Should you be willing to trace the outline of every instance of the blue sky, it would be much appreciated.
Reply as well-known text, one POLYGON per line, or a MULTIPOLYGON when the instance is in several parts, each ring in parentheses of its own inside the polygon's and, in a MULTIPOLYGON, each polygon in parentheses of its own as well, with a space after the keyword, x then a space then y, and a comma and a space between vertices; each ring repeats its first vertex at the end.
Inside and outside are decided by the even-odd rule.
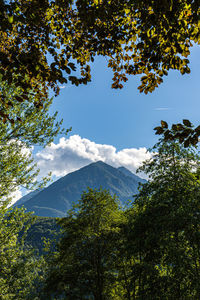
MULTIPOLYGON (((51 147, 44 149, 35 146, 34 153, 35 159, 41 171, 41 176, 46 175, 52 170, 53 181, 88 164, 96 161, 101 160, 115 167, 124 166, 134 173, 144 160, 148 159, 150 156, 146 149, 150 148, 157 142, 158 138, 154 133, 153 128, 159 125, 161 120, 166 120, 169 124, 181 122, 184 119, 188 119, 196 125, 200 123, 200 114, 199 110, 200 106, 200 49, 196 45, 191 52, 190 60, 191 74, 183 76, 176 71, 171 71, 165 79, 163 84, 150 95, 140 94, 137 88, 140 83, 139 77, 131 76, 122 90, 115 90, 111 89, 112 79, 112 72, 108 69, 104 58, 97 58, 96 62, 92 65, 92 82, 85 86, 79 86, 79 87, 67 85, 61 89, 60 95, 54 99, 51 112, 58 111, 58 118, 63 118, 65 128, 72 127, 72 132, 66 137, 58 136, 55 140, 51 147)), ((19 189, 15 194, 16 200, 21 197, 25 192, 19 189)))
POLYGON ((171 123, 175 123, 179 122, 184 118, 188 118, 196 125, 200 120, 199 116, 200 74, 200 49, 196 46, 192 49, 190 58, 191 74, 183 76, 176 71, 171 71, 168 76, 164 79, 164 83, 150 95, 140 94, 137 88, 140 82, 139 77, 134 76, 130 76, 128 81, 122 90, 115 90, 111 89, 112 79, 112 72, 107 68, 105 58, 97 58, 96 62, 92 65, 92 82, 85 86, 67 86, 61 90, 60 95, 54 99, 54 103, 52 107, 52 111, 57 110, 59 113, 59 118, 64 118, 64 125, 67 129, 72 125, 72 130, 71 135, 78 135, 100 144, 107 144, 115 146, 117 150, 135 147, 150 147, 154 145, 157 140, 153 130, 154 127, 159 125, 161 119, 171 123))

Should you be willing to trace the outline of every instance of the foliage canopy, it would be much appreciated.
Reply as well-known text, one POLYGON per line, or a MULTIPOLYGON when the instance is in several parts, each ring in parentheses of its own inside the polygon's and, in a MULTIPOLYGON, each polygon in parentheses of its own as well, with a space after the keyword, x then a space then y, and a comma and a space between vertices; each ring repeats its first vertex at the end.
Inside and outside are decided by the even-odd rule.
MULTIPOLYGON (((11 107, 8 106, 10 122, 7 122, 5 114, 4 104, 0 101, 0 115, 2 111, 3 122, 0 123, 0 166, 1 164, 0 173, 0 200, 4 199, 5 200, 8 195, 15 191, 17 187, 22 186, 33 189, 38 187, 37 177, 39 172, 36 165, 33 160, 31 152, 32 152, 32 145, 39 145, 44 146, 52 142, 55 136, 60 133, 63 133, 62 124, 62 119, 60 122, 56 122, 57 112, 51 116, 48 112, 53 99, 47 99, 40 109, 33 104, 34 98, 33 101, 29 101, 25 100, 21 102, 14 102, 11 107)), ((6 103, 12 100, 12 97, 17 97, 20 95, 21 87, 17 88, 14 84, 10 84, 0 81, 0 89, 4 94, 6 103)))
POLYGON ((117 199, 105 190, 88 189, 88 191, 83 192, 81 199, 77 205, 73 207, 66 218, 62 218, 59 222, 62 230, 62 237, 59 243, 57 252, 50 265, 49 272, 47 278, 47 284, 46 289, 51 296, 67 299, 116 299, 111 297, 112 291, 112 285, 114 285, 117 277, 116 275, 115 262, 117 250, 115 246, 117 242, 119 229, 118 225, 121 218, 121 214, 118 207, 118 203, 117 199))
POLYGON ((158 135, 164 135, 165 142, 166 141, 179 140, 179 143, 183 143, 185 148, 189 147, 191 145, 195 146, 199 141, 200 131, 200 125, 199 125, 195 128, 193 124, 188 120, 184 118, 183 123, 173 124, 170 129, 167 123, 168 122, 166 122, 162 120, 161 122, 161 126, 158 126, 154 128, 154 129, 158 135))
MULTIPOLYGON (((60 84, 70 82, 75 85, 86 84, 91 80, 90 66, 97 54, 107 57, 108 65, 114 72, 112 88, 123 88, 123 82, 127 81, 127 75, 142 75, 139 90, 146 93, 151 92, 163 81, 163 77, 167 75, 170 69, 177 69, 183 74, 190 72, 188 56, 190 52, 190 47, 199 42, 200 31, 199 20, 199 0, 179 0, 175 1, 157 0, 139 1, 111 0, 107 1, 101 0, 70 0, 66 1, 60 0, 52 1, 48 0, 10 1, 0 0, 0 15, 1 19, 0 32, 0 73, 8 84, 12 83, 22 88, 19 97, 14 96, 7 105, 12 106, 14 102, 19 101, 30 100, 30 89, 34 97, 34 102, 36 106, 40 107, 47 97, 47 89, 52 88, 58 94, 60 84)), ((1 91, 1 101, 6 108, 6 101, 1 91)))
POLYGON ((127 247, 138 260, 136 268, 136 272, 133 272, 132 280, 133 284, 139 284, 139 288, 137 294, 142 299, 174 299, 189 298, 198 299, 200 295, 199 282, 200 259, 199 255, 200 235, 199 201, 200 197, 199 165, 200 159, 195 149, 191 147, 186 149, 177 142, 173 141, 164 142, 162 138, 160 141, 153 149, 155 153, 152 159, 147 162, 139 169, 149 175, 149 182, 144 184, 137 197, 130 216, 129 230, 127 247))
POLYGON ((29 251, 24 248, 24 235, 34 220, 30 213, 25 213, 23 209, 8 209, 5 204, 0 207, 0 292, 2 300, 6 300, 17 299, 21 300, 26 299, 33 299, 37 295, 43 280, 44 262, 43 258, 38 258, 34 257, 33 252, 29 251))

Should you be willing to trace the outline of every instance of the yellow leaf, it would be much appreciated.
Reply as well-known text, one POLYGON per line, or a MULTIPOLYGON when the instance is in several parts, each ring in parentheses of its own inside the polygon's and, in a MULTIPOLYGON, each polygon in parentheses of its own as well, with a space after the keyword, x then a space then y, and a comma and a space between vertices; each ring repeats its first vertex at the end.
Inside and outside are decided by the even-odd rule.
POLYGON ((14 18, 12 17, 14 16, 12 16, 8 17, 8 19, 9 23, 13 23, 14 18))

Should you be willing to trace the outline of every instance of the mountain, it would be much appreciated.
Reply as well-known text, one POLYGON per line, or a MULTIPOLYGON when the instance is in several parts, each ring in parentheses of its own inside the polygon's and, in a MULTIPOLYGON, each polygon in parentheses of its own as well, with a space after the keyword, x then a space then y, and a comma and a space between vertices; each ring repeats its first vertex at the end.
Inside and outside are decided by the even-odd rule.
POLYGON ((13 207, 18 206, 24 203, 30 199, 32 198, 39 193, 42 189, 38 189, 34 191, 29 193, 21 198, 16 202, 13 204, 13 207))
POLYGON ((52 217, 61 217, 65 216, 67 211, 72 207, 72 203, 79 200, 83 191, 88 189, 86 187, 95 188, 99 188, 101 187, 109 190, 111 194, 116 194, 122 203, 125 203, 128 199, 132 199, 133 195, 138 192, 138 182, 144 182, 144 180, 135 175, 125 168, 115 168, 101 161, 86 166, 72 173, 68 174, 34 195, 29 199, 20 203, 21 199, 14 204, 19 207, 23 206, 29 211, 34 211, 37 216, 52 217))
POLYGON ((119 167, 118 170, 122 172, 123 173, 125 173, 123 174, 132 178, 137 182, 140 183, 138 182, 142 183, 146 183, 147 182, 146 180, 141 178, 138 176, 134 174, 130 171, 124 167, 119 167))

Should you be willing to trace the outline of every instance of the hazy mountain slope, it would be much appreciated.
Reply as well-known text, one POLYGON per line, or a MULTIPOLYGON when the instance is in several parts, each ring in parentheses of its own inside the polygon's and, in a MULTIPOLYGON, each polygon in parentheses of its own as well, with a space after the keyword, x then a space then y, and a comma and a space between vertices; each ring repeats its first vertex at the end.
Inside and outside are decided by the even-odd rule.
MULTIPOLYGON (((135 175, 133 177, 125 175, 125 168, 122 170, 118 169, 99 161, 100 162, 93 163, 63 177, 46 188, 22 204, 27 208, 28 211, 34 211, 36 215, 40 216, 55 217, 62 217, 66 214, 67 210, 71 208, 73 200, 75 202, 81 197, 82 191, 87 189, 87 187, 93 188, 97 188, 101 187, 110 190, 111 194, 116 194, 122 202, 132 198, 133 195, 137 193, 139 177, 135 175)), ((16 203, 16 206, 21 206, 21 204, 16 203)), ((133 173, 127 170, 127 172, 133 173)))
POLYGON ((119 167, 118 170, 120 170, 123 174, 132 178, 135 180, 136 180, 136 182, 146 183, 147 182, 146 180, 141 178, 138 176, 134 174, 129 170, 124 167, 119 167))
POLYGON ((13 204, 13 207, 18 206, 24 203, 32 198, 40 192, 41 192, 42 189, 37 189, 39 190, 36 190, 32 192, 29 193, 21 198, 16 202, 13 204))

